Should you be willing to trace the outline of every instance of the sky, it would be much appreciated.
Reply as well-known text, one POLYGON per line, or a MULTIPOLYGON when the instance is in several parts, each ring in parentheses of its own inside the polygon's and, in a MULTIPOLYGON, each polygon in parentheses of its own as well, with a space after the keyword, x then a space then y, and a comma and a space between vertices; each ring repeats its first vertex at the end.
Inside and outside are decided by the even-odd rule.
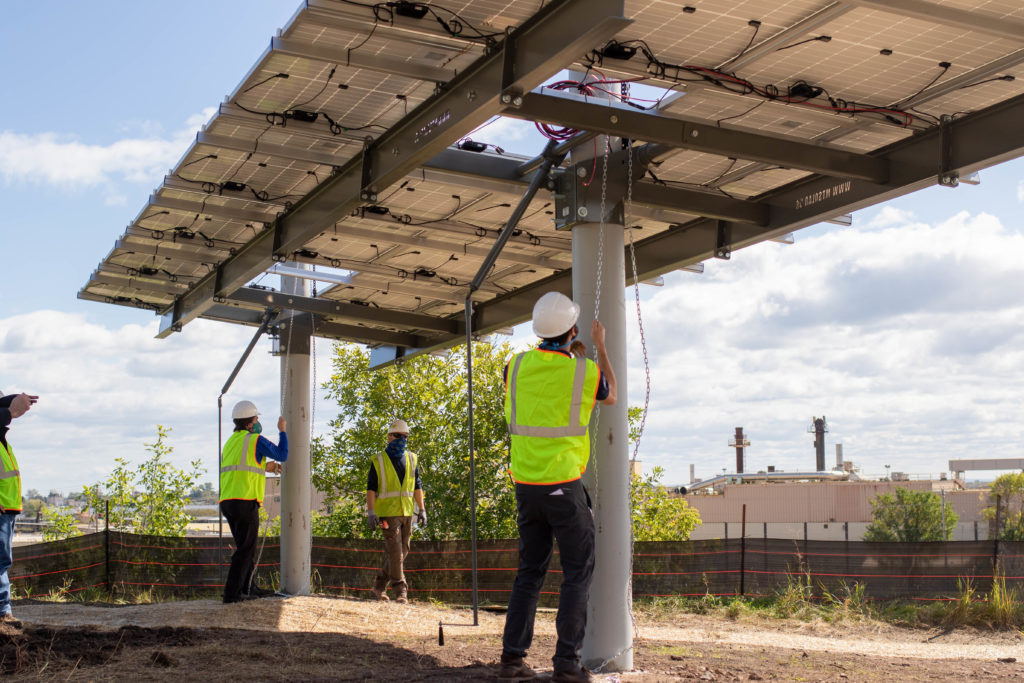
MULTIPOLYGON (((891 470, 938 477, 952 458, 1021 456, 1024 386, 1024 160, 982 171, 981 186, 936 187, 855 213, 853 227, 816 226, 797 232, 795 244, 766 243, 736 252, 729 261, 708 261, 703 274, 672 272, 661 287, 641 287, 641 306, 652 379, 649 414, 639 456, 645 467, 663 466, 666 483, 686 483, 691 462, 699 479, 734 467, 734 454, 727 444, 738 425, 748 434, 747 469, 813 470, 812 416, 827 416, 826 463, 834 463, 834 443, 869 477, 891 470)), ((39 405, 15 423, 9 437, 20 459, 25 489, 73 491, 107 476, 119 456, 138 463, 160 424, 170 427, 176 465, 200 458, 213 482, 217 456, 217 395, 254 330, 199 320, 165 341, 154 339, 159 323, 150 312, 77 300, 78 291, 222 99, 232 91, 298 6, 289 0, 178 0, 171 4, 106 1, 100 5, 54 0, 13 6, 0 26, 0 62, 6 66, 5 107, 0 108, 0 273, 0 391, 39 393, 39 405)), ((262 340, 224 402, 252 398, 266 415, 277 414, 280 363, 262 340)), ((473 137, 531 155, 541 144, 521 126, 503 121, 473 137)), ((635 316, 630 319, 628 389, 630 405, 642 404, 645 391, 643 357, 635 316)), ((312 432, 321 434, 335 412, 319 391, 312 432)), ((329 374, 330 342, 317 343, 317 382, 329 374)), ((518 327, 513 342, 530 343, 528 327, 518 327)))

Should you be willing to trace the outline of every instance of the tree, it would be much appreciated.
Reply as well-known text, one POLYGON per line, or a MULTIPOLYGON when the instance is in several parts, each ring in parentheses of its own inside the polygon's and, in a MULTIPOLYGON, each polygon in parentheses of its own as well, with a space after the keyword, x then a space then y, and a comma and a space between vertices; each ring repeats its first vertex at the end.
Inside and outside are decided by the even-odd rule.
POLYGON ((218 492, 211 482, 204 482, 203 484, 192 489, 188 496, 190 501, 194 504, 218 504, 218 492))
POLYGON ((67 508, 52 506, 43 508, 42 518, 46 525, 42 531, 43 541, 54 541, 82 535, 82 533, 77 526, 73 513, 67 508))
POLYGON ((912 542, 949 540, 959 518, 950 506, 946 506, 945 517, 945 526, 943 530, 943 502, 938 494, 928 491, 915 491, 905 488, 897 488, 894 493, 881 494, 871 500, 873 521, 867 527, 864 537, 866 541, 912 542))
POLYGON ((96 517, 102 517, 109 499, 109 524, 111 528, 142 534, 173 536, 184 536, 190 517, 185 510, 186 498, 204 471, 197 460, 192 462, 190 471, 176 469, 168 459, 174 448, 165 442, 171 430, 158 424, 156 442, 145 446, 152 455, 134 471, 126 458, 115 458, 117 465, 107 480, 84 488, 83 492, 88 507, 96 517))
MULTIPOLYGON (((349 343, 335 345, 332 376, 324 386, 340 408, 328 438, 315 440, 312 450, 314 484, 328 495, 328 512, 315 523, 314 532, 347 537, 366 537, 365 510, 366 479, 371 462, 384 448, 387 425, 395 416, 405 419, 413 430, 408 445, 417 454, 431 523, 419 534, 432 540, 470 538, 469 452, 466 407, 465 346, 456 348, 446 357, 423 355, 404 362, 401 366, 372 371, 368 369, 369 352, 349 343)), ((503 412, 504 388, 502 368, 513 352, 509 344, 474 343, 474 440, 476 459, 477 531, 480 538, 516 538, 514 489, 507 473, 509 440, 503 412)))
POLYGON ((633 537, 635 541, 673 541, 688 540, 693 530, 701 524, 699 512, 690 506, 684 498, 671 496, 664 488, 658 485, 663 475, 663 469, 656 466, 646 478, 632 473, 630 494, 633 537))
POLYGON ((34 517, 41 513, 46 503, 39 497, 29 497, 23 504, 22 514, 24 518, 34 517))
POLYGON ((1003 474, 996 478, 990 485, 990 496, 993 504, 983 510, 983 514, 992 524, 996 516, 996 508, 995 504, 998 496, 1000 510, 999 515, 998 526, 993 535, 1000 540, 1017 541, 1024 541, 1024 492, 1024 472, 1003 474))

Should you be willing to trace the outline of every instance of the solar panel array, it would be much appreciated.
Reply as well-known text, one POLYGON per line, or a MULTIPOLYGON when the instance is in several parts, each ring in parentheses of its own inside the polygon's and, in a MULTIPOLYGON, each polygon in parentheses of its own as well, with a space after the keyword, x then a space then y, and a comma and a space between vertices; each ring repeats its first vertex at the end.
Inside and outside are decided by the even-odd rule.
MULTIPOLYGON (((299 204, 317 195, 342 169, 482 60, 500 50, 504 37, 548 4, 534 0, 463 0, 442 5, 308 0, 295 14, 145 204, 79 294, 80 298, 165 312, 218 267, 241 254, 299 204)), ((574 68, 619 100, 619 79, 669 88, 658 102, 632 100, 630 106, 730 130, 745 131, 851 152, 871 153, 936 128, 945 115, 953 120, 1024 94, 1024 6, 1017 0, 728 0, 680 2, 629 0, 624 13, 633 23, 553 68, 574 68)), ((453 320, 461 314, 468 286, 529 178, 487 178, 456 170, 457 161, 419 166, 311 237, 287 258, 342 277, 317 295, 322 301, 453 320)), ((790 165, 686 148, 663 153, 644 184, 685 189, 751 204, 814 174, 790 165)), ((509 295, 571 268, 571 234, 555 228, 555 201, 550 193, 539 193, 475 298, 482 302, 509 295)), ((418 344, 447 343, 455 329, 420 327, 426 318, 380 320, 351 314, 351 306, 325 318, 379 331, 417 335, 418 344)), ((448 161, 476 156, 512 168, 528 159, 495 150, 503 141, 455 121, 456 134, 493 144, 482 152, 449 150, 448 161)), ((670 217, 640 210, 638 238, 650 239, 701 213, 681 209, 670 217)), ((203 316, 252 323, 255 317, 225 315, 226 308, 260 312, 267 302, 227 297, 203 316)), ((489 326, 517 322, 523 316, 509 314, 489 326)), ((252 284, 272 284, 259 274, 252 284)))

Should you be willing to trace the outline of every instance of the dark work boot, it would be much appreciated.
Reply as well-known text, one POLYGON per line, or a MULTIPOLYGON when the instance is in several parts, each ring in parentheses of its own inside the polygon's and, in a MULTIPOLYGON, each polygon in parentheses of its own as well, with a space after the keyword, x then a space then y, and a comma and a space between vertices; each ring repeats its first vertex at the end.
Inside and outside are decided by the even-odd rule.
POLYGON ((574 670, 555 670, 550 680, 554 683, 587 683, 593 680, 587 669, 581 667, 574 670))
POLYGON ((528 681, 534 679, 537 674, 526 663, 524 658, 502 654, 500 661, 500 668, 498 678, 503 681, 528 681))

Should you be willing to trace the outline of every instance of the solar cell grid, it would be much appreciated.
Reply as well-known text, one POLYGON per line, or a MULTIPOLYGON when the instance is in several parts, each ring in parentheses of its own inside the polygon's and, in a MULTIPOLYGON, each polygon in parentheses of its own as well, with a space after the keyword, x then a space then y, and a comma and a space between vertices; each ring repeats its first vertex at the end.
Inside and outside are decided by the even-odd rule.
MULTIPOLYGON (((124 234, 127 242, 114 249, 81 294, 131 305, 168 306, 174 292, 223 263, 351 161, 360 159, 365 147, 446 86, 437 85, 468 69, 512 27, 522 23, 548 3, 531 0, 462 0, 428 8, 437 14, 418 21, 378 7, 378 22, 369 8, 337 0, 309 0, 278 35, 124 234), (294 116, 297 108, 318 114, 313 122, 294 116)), ((684 2, 628 0, 625 13, 636 21, 616 35, 617 41, 642 40, 660 62, 730 70, 760 86, 774 85, 782 94, 800 79, 838 99, 891 107, 921 90, 910 128, 909 117, 835 114, 823 97, 813 99, 814 108, 728 92, 694 73, 667 69, 653 81, 664 86, 681 79, 678 90, 687 92, 665 112, 727 128, 823 142, 837 148, 870 153, 935 125, 938 115, 982 110, 1024 92, 1024 42, 984 21, 1024 19, 1024 7, 1015 0, 929 0, 938 8, 967 11, 978 17, 973 28, 948 13, 930 17, 903 10, 901 3, 854 0, 842 5, 822 0, 741 0, 694 4, 695 12, 683 12, 684 2), (961 86, 1006 74, 1022 77, 967 88, 961 86), (795 30, 823 11, 828 18, 795 30), (803 42, 822 34, 832 40, 803 42)), ((500 165, 489 165, 500 179, 474 183, 465 176, 414 174, 379 190, 376 202, 391 213, 341 216, 338 223, 307 240, 297 260, 352 270, 352 284, 320 289, 321 298, 371 301, 382 307, 460 316, 466 286, 522 192, 523 182, 502 182, 500 165)), ((806 171, 719 154, 684 150, 661 154, 653 172, 670 187, 710 190, 719 184, 732 198, 757 198, 813 176, 806 171)), ((529 206, 516 234, 477 298, 485 301, 570 267, 568 234, 555 231, 553 198, 543 191, 529 206)), ((696 214, 642 208, 640 239, 649 238, 696 214)), ((657 68, 639 53, 630 60, 604 59, 591 74, 637 77, 657 68)), ((576 66, 587 67, 591 58, 580 52, 576 66)))

